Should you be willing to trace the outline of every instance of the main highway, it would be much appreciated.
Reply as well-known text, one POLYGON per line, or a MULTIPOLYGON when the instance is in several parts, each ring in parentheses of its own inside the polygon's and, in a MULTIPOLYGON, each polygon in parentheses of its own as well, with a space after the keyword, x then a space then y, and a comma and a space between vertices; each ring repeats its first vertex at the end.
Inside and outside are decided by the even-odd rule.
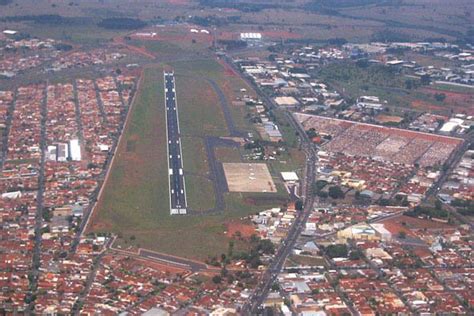
POLYGON ((182 214, 186 214, 187 210, 187 206, 185 182, 183 170, 183 161, 182 154, 178 112, 174 72, 164 72, 165 105, 166 107, 166 119, 168 148, 169 191, 170 190, 170 215, 182 214))
POLYGON ((299 131, 302 150, 306 153, 306 162, 304 174, 302 181, 302 197, 304 200, 303 210, 299 211, 295 220, 286 237, 277 251, 273 259, 268 268, 259 280, 257 287, 247 303, 242 307, 241 314, 246 315, 255 315, 259 314, 259 310, 270 291, 272 285, 277 279, 278 274, 282 270, 285 260, 291 252, 298 238, 301 234, 316 202, 311 192, 311 184, 315 181, 317 154, 316 151, 308 139, 306 134, 302 128, 290 113, 287 112, 289 121, 295 130, 299 131))

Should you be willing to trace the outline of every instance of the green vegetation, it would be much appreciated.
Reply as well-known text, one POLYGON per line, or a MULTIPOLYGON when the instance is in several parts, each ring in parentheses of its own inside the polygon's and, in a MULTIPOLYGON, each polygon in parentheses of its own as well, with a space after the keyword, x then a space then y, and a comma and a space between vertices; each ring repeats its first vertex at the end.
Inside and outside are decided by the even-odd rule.
POLYGON ((313 195, 318 195, 320 194, 322 189, 328 184, 328 182, 324 180, 318 180, 312 184, 312 191, 313 195))
POLYGON ((227 8, 239 10, 245 12, 259 12, 266 9, 278 8, 282 8, 282 6, 277 4, 263 3, 254 3, 250 1, 239 1, 217 0, 199 0, 199 4, 203 6, 221 8, 227 8))
POLYGON ((443 210, 441 206, 437 205, 434 207, 417 205, 412 211, 408 211, 404 213, 405 215, 413 217, 423 216, 427 216, 429 218, 439 218, 444 219, 448 218, 449 213, 447 211, 443 210))
POLYGON ((91 22, 92 23, 70 24, 65 24, 60 27, 53 25, 44 24, 39 27, 33 23, 29 23, 25 31, 27 31, 32 37, 47 38, 54 38, 60 40, 82 44, 97 44, 105 42, 103 41, 108 41, 117 36, 122 35, 124 31, 98 28, 96 24, 91 22))
POLYGON ((285 263, 285 266, 291 267, 292 266, 298 265, 313 266, 324 266, 327 264, 326 263, 322 257, 317 257, 302 255, 297 255, 293 254, 291 255, 290 255, 285 263))
POLYGON ((129 18, 117 17, 115 18, 107 18, 98 23, 98 26, 104 28, 108 29, 125 30, 129 30, 138 29, 142 28, 146 26, 146 23, 138 19, 129 18))
MULTIPOLYGON (((406 80, 399 76, 393 68, 388 67, 381 65, 371 65, 367 63, 356 63, 349 61, 332 63, 318 71, 314 75, 321 77, 323 81, 328 83, 340 91, 345 91, 346 97, 354 99, 362 95, 375 95, 388 102, 393 105, 408 105, 407 99, 403 97, 408 93, 406 80)), ((417 83, 410 81, 409 84, 415 87, 417 83)))
POLYGON ((473 93, 474 89, 474 88, 466 86, 450 85, 446 84, 442 84, 434 83, 432 86, 432 88, 436 89, 441 90, 452 92, 467 93, 473 93))
POLYGON ((333 198, 334 199, 339 199, 344 197, 344 194, 342 190, 339 186, 330 186, 328 192, 329 197, 333 198))
POLYGON ((474 202, 470 200, 466 200, 456 199, 455 200, 451 202, 451 205, 456 208, 459 213, 465 216, 474 216, 474 202))
POLYGON ((404 33, 399 32, 388 29, 384 29, 377 32, 373 34, 372 39, 372 41, 383 42, 387 43, 394 42, 407 42, 411 40, 410 36, 404 33))
POLYGON ((250 249, 245 252, 236 253, 232 256, 234 260, 245 260, 249 264, 251 268, 257 268, 262 263, 260 259, 260 255, 265 255, 274 254, 275 250, 273 243, 267 239, 261 239, 252 234, 250 241, 250 249))
POLYGON ((202 211, 206 210, 211 209, 215 206, 215 200, 214 189, 212 181, 205 177, 197 175, 185 175, 186 187, 186 193, 188 201, 188 205, 191 210, 198 211, 202 211))
MULTIPOLYGON (((195 137, 187 136, 182 138, 183 160, 184 165, 184 169, 187 173, 192 174, 196 174, 207 175, 209 171, 207 160, 207 157, 204 145, 204 139, 200 137, 195 137)), ((179 114, 181 115, 181 108, 179 108, 180 112, 179 114)))
POLYGON ((143 41, 132 39, 133 40, 127 39, 127 44, 139 47, 144 47, 149 51, 157 55, 162 56, 164 55, 169 56, 173 56, 177 54, 183 53, 182 48, 176 44, 168 42, 162 41, 143 41))
POLYGON ((201 61, 183 62, 173 63, 172 66, 175 71, 177 88, 177 98, 179 106, 179 112, 180 126, 182 134, 196 137, 215 136, 227 136, 228 134, 226 125, 219 101, 218 97, 210 85, 204 78, 217 80, 222 79, 219 74, 222 70, 219 64, 214 61, 203 60, 201 61))
POLYGON ((325 248, 325 251, 328 257, 333 258, 347 257, 349 252, 347 246, 344 244, 337 244, 333 245, 330 245, 325 248))
POLYGON ((33 15, 13 16, 5 17, 0 20, 11 22, 33 21, 35 24, 48 25, 60 26, 65 25, 78 25, 90 23, 92 21, 90 18, 78 17, 66 17, 55 14, 46 14, 42 15, 33 15))

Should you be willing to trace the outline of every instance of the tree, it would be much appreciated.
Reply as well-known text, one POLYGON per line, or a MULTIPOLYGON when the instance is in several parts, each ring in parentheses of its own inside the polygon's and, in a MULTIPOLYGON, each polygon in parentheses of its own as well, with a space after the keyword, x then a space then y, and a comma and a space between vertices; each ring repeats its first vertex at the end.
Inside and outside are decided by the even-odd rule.
POLYGON ((302 211, 304 204, 303 206, 303 201, 301 200, 297 200, 295 203, 295 209, 300 211, 301 209, 302 211))
POLYGON ((361 192, 360 191, 356 191, 355 194, 355 199, 358 199, 356 200, 360 199, 361 196, 361 192))
POLYGON ((420 81, 422 85, 429 85, 431 81, 430 76, 431 75, 425 74, 427 75, 423 75, 420 77, 420 81))
POLYGON ((212 278, 213 283, 218 284, 219 284, 223 281, 222 280, 221 276, 217 275, 212 278))
POLYGON ((414 81, 409 79, 405 80, 405 87, 407 90, 411 90, 414 86, 414 81))
POLYGON ((346 245, 344 244, 338 244, 334 245, 330 245, 326 248, 326 252, 329 257, 332 258, 343 257, 347 257, 348 253, 348 250, 346 245))
POLYGON ((398 235, 399 238, 402 239, 406 239, 406 232, 404 231, 400 231, 398 235))
POLYGON ((349 255, 349 259, 352 260, 359 260, 363 258, 363 254, 361 250, 360 249, 356 249, 352 251, 351 251, 349 255))
POLYGON ((314 128, 310 128, 310 129, 306 131, 306 133, 310 139, 315 137, 319 135, 318 134, 314 128))
POLYGON ((444 93, 436 93, 434 96, 435 100, 439 102, 443 102, 445 100, 446 96, 444 93))
POLYGON ((328 182, 324 180, 318 180, 312 184, 312 191, 313 195, 317 195, 327 184, 328 182))
POLYGON ((336 199, 343 198, 344 196, 344 194, 342 190, 339 186, 331 186, 329 189, 328 194, 331 198, 336 199))
POLYGON ((271 290, 275 292, 276 292, 280 290, 280 286, 279 286, 278 282, 274 282, 271 287, 271 290))
POLYGON ((321 191, 316 194, 321 198, 326 198, 328 197, 328 193, 324 191, 321 191))

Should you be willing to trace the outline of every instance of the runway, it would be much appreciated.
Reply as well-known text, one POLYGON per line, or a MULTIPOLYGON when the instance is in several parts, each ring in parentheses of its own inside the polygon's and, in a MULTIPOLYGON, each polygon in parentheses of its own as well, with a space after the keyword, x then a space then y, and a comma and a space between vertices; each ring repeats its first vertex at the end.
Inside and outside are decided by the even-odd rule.
POLYGON ((170 199, 170 214, 174 215, 178 214, 183 215, 187 213, 187 206, 185 182, 183 168, 183 162, 181 141, 179 125, 179 121, 174 73, 170 72, 164 72, 165 103, 166 109, 166 115, 168 160, 170 199))

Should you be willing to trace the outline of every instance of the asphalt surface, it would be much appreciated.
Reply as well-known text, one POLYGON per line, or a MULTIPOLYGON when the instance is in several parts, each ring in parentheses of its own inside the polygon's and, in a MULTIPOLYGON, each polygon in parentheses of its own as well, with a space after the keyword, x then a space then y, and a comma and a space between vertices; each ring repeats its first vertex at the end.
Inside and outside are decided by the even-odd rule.
POLYGON ((226 97, 224 93, 219 86, 215 81, 209 79, 208 81, 213 89, 216 93, 219 99, 221 107, 227 127, 229 134, 229 136, 234 137, 246 137, 248 133, 238 130, 235 124, 232 115, 229 104, 226 97))
POLYGON ((164 264, 188 270, 195 272, 208 269, 206 264, 193 261, 182 258, 154 252, 143 249, 140 249, 139 253, 140 257, 148 258, 157 261, 161 262, 164 264))
MULTIPOLYGON (((41 151, 40 166, 38 181, 38 189, 36 201, 37 203, 37 208, 35 216, 34 234, 35 232, 32 265, 32 269, 30 274, 31 280, 30 287, 32 290, 32 294, 36 292, 38 285, 38 278, 40 273, 41 259, 41 247, 42 237, 41 230, 43 223, 42 210, 43 212, 43 197, 45 189, 45 152, 47 147, 46 132, 47 106, 47 87, 49 83, 47 81, 44 91, 41 109, 41 124, 40 147, 41 151)), ((32 311, 35 307, 32 301, 29 307, 32 311)))
POLYGON ((167 129, 168 151, 169 180, 170 194, 170 214, 186 214, 187 210, 187 205, 182 157, 181 142, 176 94, 175 81, 174 74, 165 72, 164 75, 165 95, 166 115, 167 129))

